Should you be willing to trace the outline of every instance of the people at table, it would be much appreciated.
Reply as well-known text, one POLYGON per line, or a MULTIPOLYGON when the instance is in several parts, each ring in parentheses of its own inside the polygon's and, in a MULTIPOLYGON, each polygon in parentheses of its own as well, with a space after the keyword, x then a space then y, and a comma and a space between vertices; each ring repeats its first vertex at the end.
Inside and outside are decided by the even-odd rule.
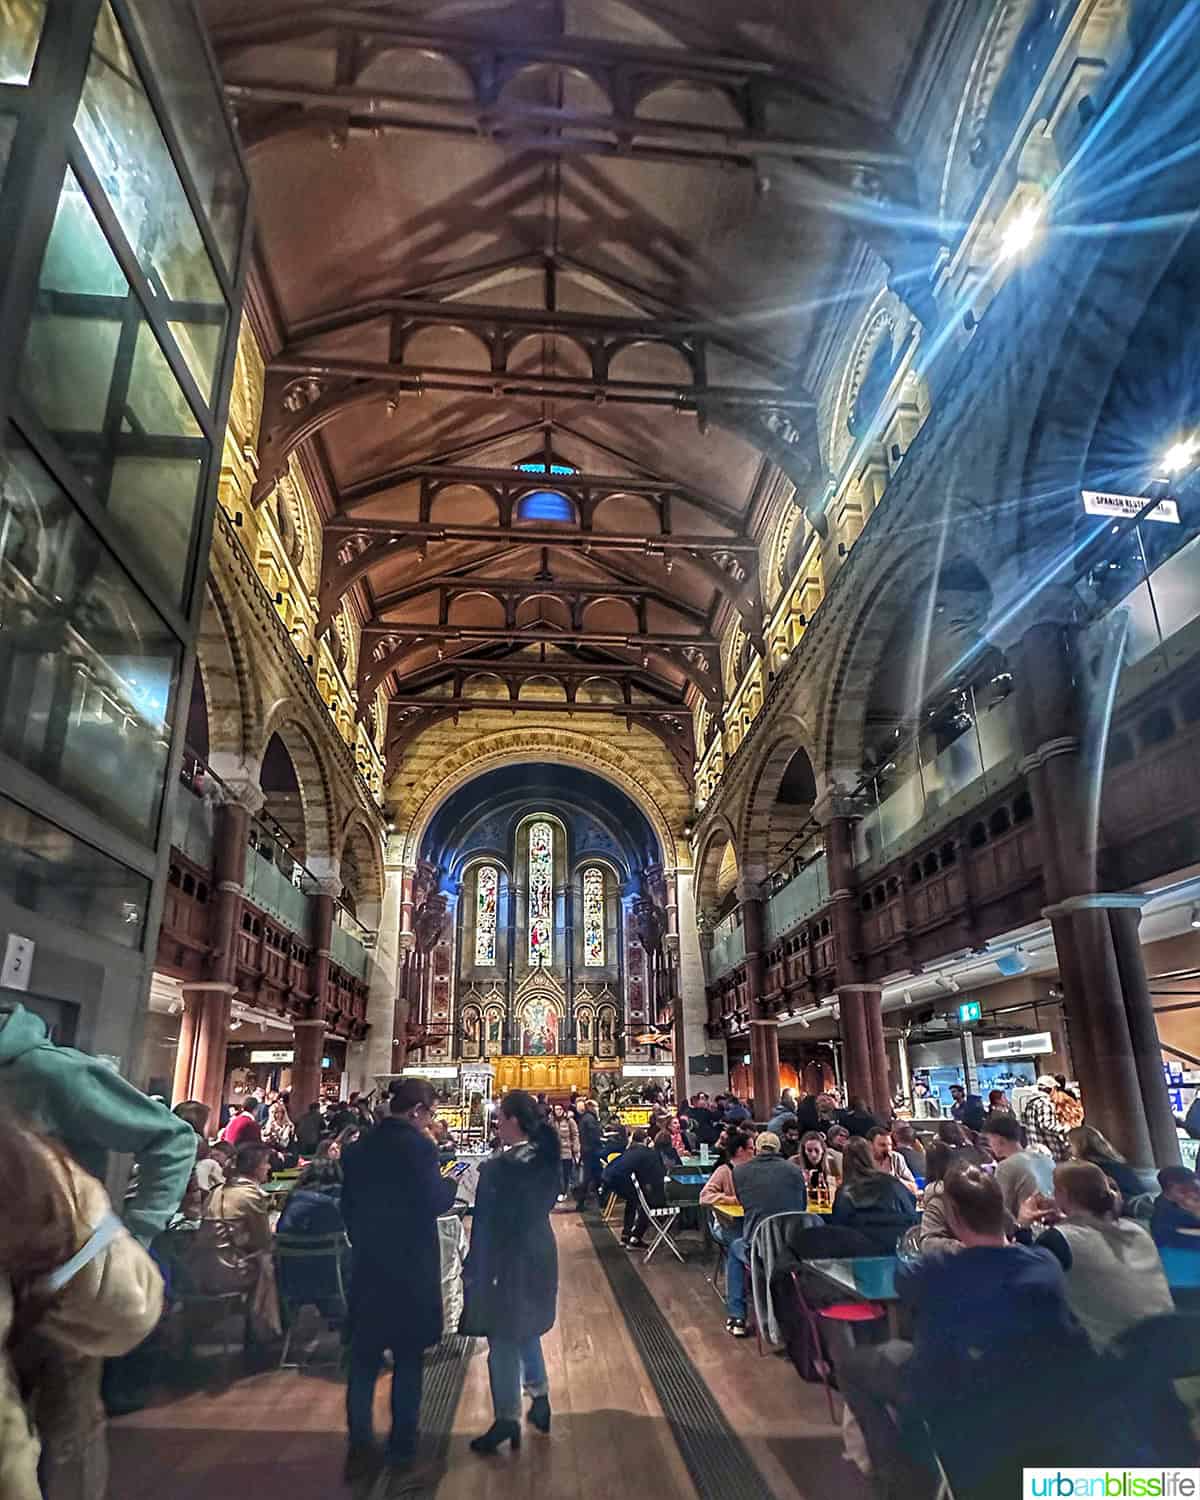
POLYGON ((840 1182, 841 1156, 830 1149, 824 1136, 816 1130, 807 1133, 801 1138, 799 1150, 793 1160, 793 1164, 803 1172, 810 1200, 823 1200, 831 1204, 840 1182))
POLYGON ((690 1119, 694 1122, 698 1145, 715 1146, 723 1122, 721 1112, 713 1108, 708 1094, 700 1090, 686 1109, 690 1119))
POLYGON ((1114 1184, 1127 1202, 1131 1199, 1140 1196, 1146 1191, 1137 1172, 1099 1130, 1086 1124, 1068 1129, 1067 1136, 1071 1159, 1091 1163, 1099 1167, 1114 1184))
POLYGON ((1049 1196, 1053 1190, 1054 1159, 1044 1151, 1032 1151, 1024 1145, 1022 1127, 1013 1116, 1002 1114, 985 1119, 982 1135, 984 1142, 996 1161, 995 1179, 1001 1190, 1005 1208, 1012 1219, 1016 1221, 1022 1202, 1038 1193, 1049 1196))
POLYGON ((662 1156, 651 1143, 648 1130, 638 1127, 633 1133, 628 1149, 604 1169, 603 1184, 625 1202, 624 1222, 621 1242, 628 1249, 645 1248, 644 1236, 649 1227, 649 1221, 640 1205, 634 1181, 635 1176, 650 1207, 662 1207, 666 1205, 665 1168, 662 1156))
POLYGON ((342 1173, 340 1162, 326 1160, 312 1163, 304 1168, 288 1196, 276 1227, 277 1234, 323 1236, 341 1233, 345 1227, 341 1209, 342 1173))
POLYGON ((580 1142, 581 1162, 580 1181, 576 1196, 576 1207, 581 1212, 584 1208, 592 1191, 599 1195, 601 1185, 602 1163, 603 1131, 598 1114, 598 1102, 593 1099, 587 1099, 577 1121, 580 1142))
POLYGON ((1026 1103, 1022 1112, 1021 1123, 1025 1128, 1028 1141, 1049 1151, 1054 1160, 1065 1160, 1069 1153, 1066 1128, 1061 1122, 1053 1097, 1059 1091, 1056 1078, 1051 1075, 1040 1075, 1037 1080, 1037 1090, 1026 1103))
POLYGON ((980 1130, 986 1113, 982 1099, 978 1094, 968 1092, 963 1085, 951 1085, 949 1091, 952 1099, 951 1110, 951 1118, 974 1131, 980 1130))
POLYGON ((349 1483, 369 1483, 385 1461, 398 1483, 419 1482, 416 1454, 424 1350, 438 1343, 444 1330, 438 1217, 453 1207, 456 1183, 441 1176, 437 1149, 424 1132, 434 1112, 434 1088, 423 1079, 405 1078, 391 1085, 388 1117, 344 1151, 341 1210, 353 1248, 349 1327, 350 1335, 347 1399, 348 1443, 345 1473, 349 1483), (376 1380, 386 1350, 392 1354, 391 1430, 383 1455, 375 1447, 372 1411, 376 1380))
POLYGON ((238 1147, 235 1168, 230 1180, 214 1188, 204 1204, 203 1218, 223 1220, 234 1225, 239 1247, 248 1253, 270 1253, 272 1241, 269 1215, 272 1201, 263 1188, 270 1175, 272 1151, 268 1146, 252 1141, 238 1147))
POLYGON ((560 1102, 553 1106, 552 1123, 559 1141, 560 1159, 560 1186, 559 1201, 563 1200, 571 1191, 575 1175, 578 1170, 581 1158, 580 1132, 576 1120, 560 1102))
POLYGON ((847 1109, 840 1113, 839 1121, 846 1129, 851 1137, 865 1138, 873 1128, 878 1126, 882 1123, 870 1110, 865 1101, 860 1097, 856 1096, 851 1098, 847 1109))
POLYGON ((1088 1338, 1069 1309, 1062 1266, 1047 1251, 1007 1242, 1005 1201, 998 1183, 979 1166, 965 1166, 945 1178, 946 1212, 950 1229, 963 1247, 960 1253, 899 1264, 896 1273, 896 1294, 913 1310, 913 1339, 856 1348, 837 1357, 839 1386, 864 1435, 880 1495, 897 1500, 935 1492, 936 1476, 924 1426, 928 1421, 940 1454, 953 1474, 957 1494, 964 1471, 972 1479, 990 1478, 1028 1436, 1035 1422, 1060 1425, 1072 1390, 1072 1372, 1092 1368, 1094 1357, 1088 1338))
POLYGON ((830 1093, 823 1093, 817 1096, 815 1105, 817 1117, 816 1128, 826 1134, 827 1140, 834 1127, 845 1129, 839 1118, 840 1113, 836 1099, 830 1093))
POLYGON ((261 1142, 261 1132, 256 1116, 258 1101, 253 1095, 247 1095, 242 1100, 223 1131, 222 1138, 231 1145, 238 1147, 242 1145, 261 1142))
POLYGON ((663 1161, 664 1167, 668 1170, 673 1167, 682 1167, 682 1158, 672 1139, 670 1132, 666 1129, 662 1129, 654 1136, 653 1144, 663 1161))
POLYGON ((830 1222, 838 1226, 857 1230, 872 1242, 881 1256, 893 1254, 901 1234, 918 1222, 915 1194, 893 1173, 879 1166, 871 1142, 855 1137, 849 1142, 843 1155, 843 1180, 834 1200, 830 1222))
POLYGON ((911 1124, 903 1121, 896 1121, 892 1131, 894 1149, 904 1160, 914 1178, 926 1179, 926 1152, 911 1124))
POLYGON ((768 1115, 767 1129, 780 1135, 783 1122, 788 1119, 795 1119, 797 1115, 797 1104, 793 1091, 785 1088, 781 1093, 780 1099, 768 1115))
POLYGON ((803 1213, 808 1208, 804 1174, 779 1154, 780 1140, 772 1131, 762 1131, 755 1137, 753 1158, 733 1166, 732 1173, 735 1195, 744 1208, 742 1234, 729 1243, 726 1278, 727 1330, 734 1337, 747 1337, 746 1317, 747 1313, 746 1284, 749 1251, 759 1222, 780 1213, 803 1213))
POLYGON ((1012 1113, 1011 1103, 1006 1092, 1001 1089, 992 1089, 989 1093, 988 1098, 987 1113, 994 1113, 1003 1112, 1012 1113))
POLYGON ((874 1126, 868 1134, 867 1139, 875 1166, 882 1171, 891 1173, 910 1191, 915 1199, 917 1191, 916 1182, 905 1158, 895 1149, 892 1133, 886 1126, 874 1126))
POLYGON ((1104 1349, 1134 1325, 1151 1316, 1173 1312, 1174 1304, 1158 1251, 1148 1231, 1133 1220, 1120 1215, 1120 1194, 1114 1191, 1101 1167, 1078 1159, 1055 1167, 1053 1197, 1034 1196, 1022 1203, 1017 1222, 1023 1231, 1047 1225, 1034 1243, 1053 1254, 1065 1271, 1067 1303, 1097 1348, 1104 1349))
POLYGON ((947 1221, 944 1187, 946 1175, 957 1166, 982 1165, 984 1157, 976 1148, 968 1146, 952 1148, 942 1141, 934 1139, 925 1155, 926 1170, 918 1246, 922 1255, 958 1252, 963 1247, 947 1221))
MULTIPOLYGON (((755 1136, 745 1131, 733 1131, 728 1134, 722 1159, 701 1189, 699 1201, 703 1207, 737 1206, 740 1202, 735 1188, 733 1172, 736 1167, 753 1159, 755 1136)), ((712 1227, 713 1236, 727 1246, 731 1240, 742 1233, 742 1221, 731 1221, 715 1216, 712 1227)))
POLYGON ((488 1364, 494 1419, 491 1429, 471 1442, 473 1452, 493 1455, 506 1441, 514 1451, 520 1447, 522 1389, 532 1400, 526 1419, 542 1433, 550 1432, 551 1418, 548 1381, 540 1338, 553 1327, 556 1316, 558 1273, 556 1241, 549 1220, 560 1183, 560 1143, 556 1129, 545 1120, 531 1093, 515 1089, 502 1098, 497 1130, 505 1150, 481 1166, 474 1211, 471 1245, 464 1272, 466 1295, 463 1326, 472 1333, 488 1336, 488 1364))
POLYGON ((800 1125, 796 1117, 788 1116, 784 1120, 780 1129, 776 1132, 780 1138, 780 1154, 788 1161, 794 1160, 799 1154, 802 1136, 800 1125))
POLYGON ((270 1105, 266 1122, 261 1127, 262 1140, 277 1151, 286 1155, 292 1154, 296 1138, 296 1129, 287 1112, 287 1105, 278 1095, 270 1105))
POLYGON ((851 1138, 844 1125, 834 1122, 824 1132, 827 1148, 827 1160, 831 1169, 840 1181, 843 1174, 842 1167, 842 1157, 846 1144, 851 1138))
POLYGON ((1151 1235, 1159 1248, 1200 1251, 1200 1178, 1194 1170, 1181 1166, 1168 1166, 1157 1173, 1160 1192, 1154 1203, 1150 1226, 1151 1235))

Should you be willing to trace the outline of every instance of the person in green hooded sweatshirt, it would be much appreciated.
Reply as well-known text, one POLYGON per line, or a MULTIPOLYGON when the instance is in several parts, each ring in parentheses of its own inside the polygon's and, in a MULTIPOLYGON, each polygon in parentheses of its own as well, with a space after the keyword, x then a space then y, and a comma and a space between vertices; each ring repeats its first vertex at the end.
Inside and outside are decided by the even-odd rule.
POLYGON ((111 1152, 131 1154, 137 1164, 136 1183, 124 1206, 123 1220, 131 1233, 145 1245, 162 1230, 183 1199, 195 1159, 197 1138, 191 1126, 137 1089, 101 1060, 51 1041, 43 1020, 20 1004, 0 1008, 0 1103, 27 1125, 59 1141, 82 1167, 103 1183, 111 1152))

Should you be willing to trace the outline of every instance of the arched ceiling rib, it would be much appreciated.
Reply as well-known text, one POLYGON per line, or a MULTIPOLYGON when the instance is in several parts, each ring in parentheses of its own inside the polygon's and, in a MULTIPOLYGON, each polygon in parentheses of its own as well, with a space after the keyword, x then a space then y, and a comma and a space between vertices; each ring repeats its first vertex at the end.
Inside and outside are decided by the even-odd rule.
POLYGON ((462 690, 472 672, 493 672, 519 713, 523 686, 539 670, 564 684, 561 712, 605 712, 576 689, 590 675, 613 686, 616 709, 671 728, 674 754, 686 759, 676 728, 695 693, 721 709, 715 630, 726 607, 736 610, 751 642, 761 643, 763 617, 749 513, 766 464, 782 468, 806 506, 820 493, 821 466, 806 361, 827 301, 829 271, 863 235, 901 276, 923 251, 879 205, 912 205, 915 180, 890 121, 932 0, 893 0, 885 37, 872 0, 839 3, 702 0, 399 0, 300 5, 296 0, 204 0, 212 34, 255 177, 262 273, 281 318, 284 341, 268 361, 256 501, 266 496, 298 446, 308 445, 330 481, 319 605, 326 625, 349 590, 360 590, 369 611, 360 663, 360 701, 388 682, 398 733, 485 701, 462 690))

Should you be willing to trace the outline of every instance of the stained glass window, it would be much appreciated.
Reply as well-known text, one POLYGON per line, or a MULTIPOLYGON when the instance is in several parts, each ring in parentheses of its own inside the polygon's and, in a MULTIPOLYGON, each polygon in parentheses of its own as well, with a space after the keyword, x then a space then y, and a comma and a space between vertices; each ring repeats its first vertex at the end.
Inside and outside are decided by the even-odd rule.
POLYGON ((583 878, 583 949, 585 966, 603 966, 605 962, 605 945, 604 878, 601 869, 592 868, 585 871, 583 878))
POLYGON ((553 884, 553 829, 548 823, 538 822, 531 825, 529 836, 529 903, 528 916, 529 938, 529 961, 531 966, 549 966, 552 962, 553 884))
POLYGON ((477 891, 475 937, 475 963, 479 966, 494 966, 496 961, 497 908, 498 892, 498 872, 494 866, 483 866, 478 870, 476 887, 477 891))

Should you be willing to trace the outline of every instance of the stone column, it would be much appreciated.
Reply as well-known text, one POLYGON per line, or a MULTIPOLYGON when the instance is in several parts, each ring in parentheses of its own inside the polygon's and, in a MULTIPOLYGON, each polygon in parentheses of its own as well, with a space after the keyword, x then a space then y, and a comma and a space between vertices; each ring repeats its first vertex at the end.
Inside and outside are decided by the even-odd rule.
POLYGON ((172 1089, 172 1106, 191 1098, 195 1072, 195 1058, 198 1028, 204 999, 203 992, 198 992, 185 985, 182 989, 183 1010, 180 1019, 180 1031, 172 1089))
POLYGON ((1163 1165, 1178 1161, 1178 1143, 1170 1112, 1152 1005, 1138 933, 1140 894, 1099 891, 1097 806, 1092 793, 1103 764, 1083 749, 1100 727, 1091 725, 1068 600, 1062 600, 1057 618, 1042 618, 1030 628, 1012 650, 1017 710, 1025 756, 1023 761, 1043 853, 1043 878, 1064 992, 1064 1013, 1087 1120, 1112 1140, 1134 1163, 1163 1165))
POLYGON ((327 1023, 322 1019, 303 1019, 294 1022, 294 1058, 292 1068, 290 1105, 294 1117, 299 1119, 320 1096, 323 1049, 327 1023))
POLYGON ((215 1129, 219 1121, 224 1089, 224 1080, 232 999, 236 991, 236 983, 218 981, 187 986, 197 1000, 197 1026, 191 1096, 205 1103, 210 1111, 210 1124, 215 1129))
POLYGON ((704 965, 701 953, 701 940, 694 896, 694 872, 690 869, 677 869, 674 879, 678 916, 679 967, 678 978, 678 1019, 676 1023, 677 1076, 681 1065, 685 1075, 683 1097, 690 1097, 700 1090, 713 1093, 713 1079, 707 1075, 687 1073, 687 1061, 690 1057, 725 1051, 724 1043, 710 1043, 707 1032, 708 1012, 704 965))
POLYGON ((778 1037, 778 1021, 765 1005, 765 910, 759 886, 743 883, 740 889, 742 922, 746 954, 745 961, 750 1011, 751 1065, 756 1119, 768 1120, 780 1094, 780 1071, 778 1037))
POLYGON ((376 942, 370 963, 367 1017, 370 1028, 365 1045, 365 1087, 369 1090, 374 1087, 375 1076, 393 1071, 393 1044, 402 960, 400 934, 405 870, 400 860, 399 839, 392 838, 385 856, 385 886, 379 911, 376 942))

